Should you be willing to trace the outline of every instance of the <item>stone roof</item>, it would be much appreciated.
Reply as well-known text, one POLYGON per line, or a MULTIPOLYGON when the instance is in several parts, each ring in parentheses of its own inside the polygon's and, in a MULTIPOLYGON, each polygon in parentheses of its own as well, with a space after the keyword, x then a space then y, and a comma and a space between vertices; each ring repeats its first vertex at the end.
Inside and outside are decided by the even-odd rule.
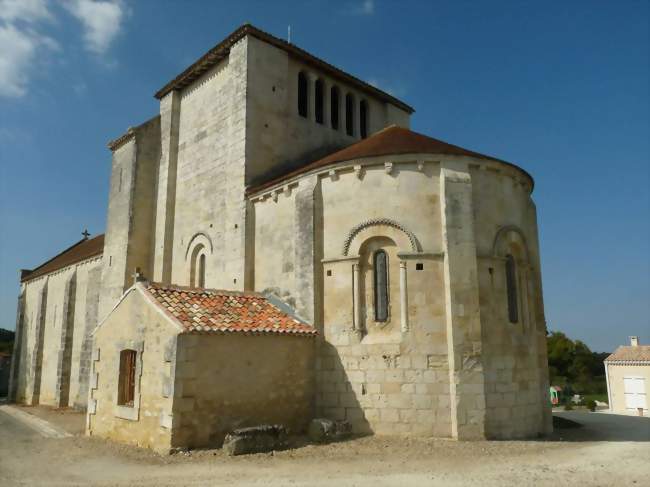
POLYGON ((646 362, 650 363, 650 345, 639 345, 637 346, 619 346, 614 353, 608 356, 605 360, 607 362, 646 362))
POLYGON ((375 133, 367 138, 352 144, 321 159, 306 165, 265 183, 248 189, 248 193, 253 193, 274 185, 282 181, 309 171, 334 164, 339 162, 350 161, 371 157, 407 154, 432 154, 466 156, 500 162, 516 168, 523 172, 534 183, 533 178, 526 171, 511 163, 430 137, 396 125, 392 125, 375 133))
POLYGON ((32 270, 21 269, 21 283, 50 273, 91 258, 102 255, 104 244, 104 234, 100 234, 90 239, 84 238, 39 266, 32 270))
POLYGON ((415 112, 413 108, 398 99, 379 89, 345 72, 286 41, 261 30, 249 24, 244 24, 211 49, 198 60, 175 78, 168 83, 155 94, 156 99, 160 99, 170 92, 184 88, 199 77, 228 56, 232 46, 248 34, 278 48, 297 58, 302 62, 315 68, 343 82, 348 83, 360 90, 411 113, 415 112))
POLYGON ((271 334, 313 336, 318 333, 315 329, 279 307, 282 303, 274 303, 270 297, 255 292, 238 292, 221 290, 172 286, 155 283, 148 283, 143 286, 144 291, 151 296, 152 300, 165 311, 167 315, 179 323, 184 329, 183 333, 226 333, 230 332, 252 334, 271 334))

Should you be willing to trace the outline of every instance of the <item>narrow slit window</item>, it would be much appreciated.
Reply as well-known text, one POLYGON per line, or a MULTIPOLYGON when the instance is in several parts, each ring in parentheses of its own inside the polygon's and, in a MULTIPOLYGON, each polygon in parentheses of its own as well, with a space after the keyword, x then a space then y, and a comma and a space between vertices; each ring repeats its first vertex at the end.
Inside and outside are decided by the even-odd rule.
POLYGON ((318 79, 315 84, 315 89, 314 93, 315 95, 315 119, 317 123, 322 124, 325 122, 323 117, 324 111, 324 85, 322 80, 318 79))
POLYGON ((303 71, 298 74, 298 111, 299 115, 306 118, 308 115, 308 80, 306 75, 303 71))
POLYGON ((388 318, 388 261, 386 252, 382 250, 378 250, 374 255, 373 261, 374 281, 375 321, 380 322, 385 322, 388 318))
POLYGON ((518 305, 517 292, 516 265, 515 260, 512 255, 507 254, 505 263, 506 281, 507 301, 509 322, 514 323, 518 323, 518 305))
POLYGON ((337 86, 332 86, 330 94, 330 105, 331 125, 332 129, 338 130, 339 126, 339 109, 340 99, 339 90, 337 86))
POLYGON ((346 120, 346 134, 350 136, 354 136, 354 98, 352 94, 348 93, 345 98, 346 120))
POLYGON ((198 273, 198 287, 203 288, 205 287, 205 274, 206 262, 206 258, 205 254, 201 254, 199 258, 198 273))
POLYGON ((133 350, 122 350, 120 353, 120 362, 118 386, 118 405, 133 407, 134 405, 135 393, 135 382, 136 362, 137 352, 133 350))
POLYGON ((361 138, 366 138, 368 134, 368 105, 366 100, 362 100, 360 103, 360 114, 359 112, 360 120, 360 134, 361 138))

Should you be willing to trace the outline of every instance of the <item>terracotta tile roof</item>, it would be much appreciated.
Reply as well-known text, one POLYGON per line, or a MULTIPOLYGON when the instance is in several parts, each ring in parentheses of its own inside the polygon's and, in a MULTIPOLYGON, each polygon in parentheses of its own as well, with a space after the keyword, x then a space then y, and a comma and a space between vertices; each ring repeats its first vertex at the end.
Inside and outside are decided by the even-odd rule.
POLYGON ((104 234, 100 234, 90 239, 82 239, 73 245, 33 270, 21 270, 21 282, 27 281, 58 270, 82 261, 102 254, 104 245, 104 234))
POLYGON ((146 283, 144 288, 154 301, 184 328, 184 333, 200 333, 225 332, 287 334, 291 335, 312 336, 317 334, 316 330, 311 326, 290 315, 271 302, 270 298, 259 293, 168 286, 157 283, 146 283))
POLYGON ((611 362, 650 362, 650 345, 641 345, 637 346, 619 346, 616 351, 607 357, 604 361, 611 362))
POLYGON ((392 125, 376 133, 341 150, 335 152, 325 157, 258 186, 250 188, 248 194, 253 193, 300 174, 319 168, 331 165, 338 162, 351 161, 370 157, 405 154, 434 154, 468 156, 500 162, 515 167, 523 172, 533 183, 533 178, 526 171, 511 163, 457 146, 413 131, 409 129, 392 125))
POLYGON ((261 30, 249 24, 244 24, 211 49, 198 60, 157 92, 154 97, 160 99, 173 90, 182 89, 229 55, 230 48, 248 34, 287 52, 306 64, 320 70, 369 94, 394 105, 412 114, 415 110, 405 103, 383 91, 345 72, 286 41, 261 30))

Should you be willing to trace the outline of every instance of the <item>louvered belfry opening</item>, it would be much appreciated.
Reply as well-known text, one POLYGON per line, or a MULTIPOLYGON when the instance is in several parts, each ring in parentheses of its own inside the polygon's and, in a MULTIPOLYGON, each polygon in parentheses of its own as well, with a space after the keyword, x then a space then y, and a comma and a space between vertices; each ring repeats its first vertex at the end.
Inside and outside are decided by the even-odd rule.
POLYGON ((120 368, 118 386, 118 405, 127 406, 134 406, 135 386, 135 382, 136 362, 137 352, 133 350, 124 350, 120 352, 120 368))

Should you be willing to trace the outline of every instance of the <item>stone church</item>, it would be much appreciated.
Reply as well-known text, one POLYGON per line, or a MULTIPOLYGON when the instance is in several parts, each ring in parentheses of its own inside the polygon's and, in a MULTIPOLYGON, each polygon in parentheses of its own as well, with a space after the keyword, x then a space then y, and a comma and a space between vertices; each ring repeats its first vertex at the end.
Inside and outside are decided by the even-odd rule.
POLYGON ((410 131, 411 106, 291 44, 244 24, 158 91, 161 113, 110 142, 112 162, 106 234, 81 240, 35 269, 21 271, 16 344, 11 373, 10 397, 19 403, 74 407, 87 410, 87 433, 166 452, 174 448, 216 446, 232 428, 278 422, 299 433, 315 416, 349 421, 358 433, 423 435, 461 439, 507 439, 543 435, 551 430, 540 260, 532 177, 517 165, 410 131))

